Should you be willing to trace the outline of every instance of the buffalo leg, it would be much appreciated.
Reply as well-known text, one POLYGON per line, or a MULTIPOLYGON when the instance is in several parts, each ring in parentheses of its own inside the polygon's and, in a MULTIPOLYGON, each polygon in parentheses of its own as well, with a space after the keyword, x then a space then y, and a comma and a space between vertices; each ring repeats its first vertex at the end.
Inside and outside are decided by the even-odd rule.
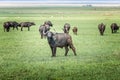
POLYGON ((112 29, 112 34, 114 32, 112 29))
POLYGON ((69 52, 68 46, 66 46, 65 49, 65 56, 67 56, 68 50, 69 52))
POLYGON ((75 56, 77 55, 75 49, 76 48, 72 48, 73 51, 75 56))
POLYGON ((103 35, 103 32, 101 30, 101 35, 103 35))
POLYGON ((30 31, 30 27, 28 27, 28 31, 30 31))
POLYGON ((6 31, 9 32, 10 31, 10 27, 6 28, 6 31))
POLYGON ((18 30, 18 27, 15 28, 18 30))
POLYGON ((43 39, 43 34, 41 32, 41 39, 43 39))
POLYGON ((56 54, 56 49, 58 48, 54 47, 53 50, 53 55, 55 58, 56 54))
POLYGON ((54 56, 53 53, 53 48, 54 47, 50 46, 52 54, 52 58, 54 56))
POLYGON ((53 46, 50 46, 52 54, 52 57, 56 56, 56 48, 52 47, 53 46))
POLYGON ((114 28, 111 28, 111 32, 114 33, 114 28))
POLYGON ((21 31, 23 31, 23 28, 21 26, 21 31))
POLYGON ((73 45, 72 41, 68 39, 69 46, 72 50, 73 51, 75 56, 77 55, 76 52, 75 47, 73 45))
POLYGON ((75 46, 74 48, 73 44, 71 44, 70 47, 74 53, 75 57, 77 54, 76 53, 75 46))

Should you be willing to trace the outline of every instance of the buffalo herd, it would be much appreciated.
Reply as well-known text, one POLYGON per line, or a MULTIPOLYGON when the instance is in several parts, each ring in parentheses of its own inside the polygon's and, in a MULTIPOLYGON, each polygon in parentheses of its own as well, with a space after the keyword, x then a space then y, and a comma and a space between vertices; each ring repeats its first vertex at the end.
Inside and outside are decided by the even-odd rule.
MULTIPOLYGON (((47 40, 50 47, 52 53, 52 57, 55 57, 56 55, 57 46, 58 47, 63 48, 64 46, 65 50, 65 55, 66 57, 69 50, 69 48, 71 48, 75 56, 77 55, 76 52, 76 50, 73 44, 72 39, 72 38, 69 33, 71 26, 69 23, 65 23, 63 27, 63 32, 61 33, 56 33, 58 32, 55 33, 51 32, 50 29, 53 25, 51 21, 45 21, 41 26, 40 24, 39 30, 40 36, 41 34, 41 38, 42 40, 45 36, 45 39, 47 36, 47 40)), ((7 31, 5 32, 9 32, 11 27, 12 29, 13 27, 13 31, 15 27, 18 31, 18 27, 21 27, 21 31, 23 31, 23 28, 28 28, 28 31, 30 31, 30 27, 36 24, 33 22, 23 22, 19 23, 15 21, 8 21, 3 23, 4 32, 7 31)), ((107 26, 103 23, 99 23, 101 24, 98 24, 98 29, 100 33, 100 35, 102 35, 103 37, 106 27, 107 26)), ((116 33, 117 31, 118 29, 119 31, 119 25, 118 27, 117 23, 113 23, 110 25, 111 31, 112 33, 116 33)), ((73 30, 73 34, 77 35, 78 29, 77 27, 73 27, 72 32, 73 30)))
MULTIPOLYGON (((101 36, 102 35, 103 35, 106 28, 106 25, 102 23, 101 22, 98 26, 98 28, 101 36)), ((117 33, 117 30, 119 30, 119 25, 118 27, 117 23, 112 23, 110 26, 112 34, 113 33, 117 33)))
POLYGON ((36 24, 33 22, 23 22, 19 23, 15 21, 8 21, 3 23, 4 31, 5 33, 5 31, 8 32, 9 32, 11 27, 13 27, 13 31, 15 27, 18 31, 18 27, 21 27, 21 31, 23 31, 23 27, 29 28, 28 29, 29 32, 31 26, 36 24))
POLYGON ((10 28, 13 27, 13 31, 15 27, 18 31, 19 22, 18 24, 16 21, 6 21, 8 22, 4 22, 3 26, 4 28, 4 32, 7 31, 5 32, 9 32, 10 28))

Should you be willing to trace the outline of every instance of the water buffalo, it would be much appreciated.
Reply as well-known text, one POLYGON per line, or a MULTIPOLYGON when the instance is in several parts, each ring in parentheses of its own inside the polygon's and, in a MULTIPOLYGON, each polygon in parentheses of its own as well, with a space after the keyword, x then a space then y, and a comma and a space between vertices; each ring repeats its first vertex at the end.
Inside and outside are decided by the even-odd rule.
POLYGON ((13 31, 15 27, 18 31, 19 22, 18 24, 16 21, 7 21, 6 23, 5 21, 3 25, 4 29, 4 33, 6 28, 7 33, 8 31, 9 33, 10 28, 13 27, 13 31))
POLYGON ((22 22, 18 25, 21 27, 21 31, 23 31, 23 27, 29 28, 28 29, 28 31, 30 31, 30 27, 36 24, 33 22, 22 22))
POLYGON ((70 24, 69 23, 65 23, 64 26, 63 30, 65 34, 66 33, 69 33, 70 28, 70 24))
POLYGON ((77 27, 73 27, 73 29, 72 30, 75 35, 77 35, 78 28, 77 27))
POLYGON ((47 35, 47 39, 52 52, 52 57, 55 57, 56 55, 56 51, 57 47, 63 48, 64 46, 65 48, 65 56, 67 56, 68 50, 69 52, 68 46, 73 50, 74 54, 75 55, 76 55, 76 51, 74 45, 73 47, 72 39, 70 35, 66 33, 55 33, 55 34, 49 31, 48 31, 46 35, 47 35))
POLYGON ((119 27, 116 23, 112 23, 110 27, 111 27, 111 29, 112 33, 116 33, 117 31, 118 29, 119 31, 119 27))
POLYGON ((105 29, 106 26, 102 23, 98 25, 98 28, 101 36, 102 34, 103 36, 105 29))
POLYGON ((45 21, 44 24, 39 27, 39 30, 41 37, 42 40, 44 35, 45 37, 46 32, 50 30, 50 27, 54 26, 53 25, 51 21, 45 21))

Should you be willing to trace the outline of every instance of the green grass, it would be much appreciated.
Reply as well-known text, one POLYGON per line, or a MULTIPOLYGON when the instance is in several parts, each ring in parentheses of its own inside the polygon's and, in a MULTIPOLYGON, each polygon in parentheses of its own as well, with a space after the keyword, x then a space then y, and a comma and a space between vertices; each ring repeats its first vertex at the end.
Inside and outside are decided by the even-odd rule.
POLYGON ((119 80, 120 78, 120 30, 119 32, 115 34, 111 34, 110 25, 110 24, 114 22, 118 23, 118 25, 120 25, 119 20, 120 22, 120 12, 119 8, 86 8, 82 7, 68 8, 62 8, 56 7, 58 8, 50 7, 52 8, 44 7, 40 8, 0 8, 0 42, 0 79, 3 80, 119 80), (51 56, 51 52, 49 46, 47 42, 47 39, 40 39, 39 31, 38 30, 40 25, 47 20, 51 20, 54 25, 51 29, 51 31, 56 32, 63 32, 62 30, 63 26, 66 22, 71 24, 71 28, 72 30, 72 27, 77 26, 78 28, 78 34, 77 36, 73 34, 71 29, 70 32, 70 34, 72 37, 74 45, 76 48, 77 56, 74 56, 72 50, 69 50, 68 56, 66 58, 64 55, 64 49, 58 48, 57 51, 57 57, 53 58, 51 56), (4 21, 16 21, 20 22, 27 21, 32 21, 36 23, 36 25, 31 27, 29 32, 26 28, 25 27, 21 33, 20 29, 18 30, 13 30, 11 29, 8 33, 3 31, 3 25, 2 27, 4 21), (104 36, 100 36, 97 26, 97 25, 102 22, 106 24, 106 30, 104 36), (56 31, 53 30, 55 29, 56 31))

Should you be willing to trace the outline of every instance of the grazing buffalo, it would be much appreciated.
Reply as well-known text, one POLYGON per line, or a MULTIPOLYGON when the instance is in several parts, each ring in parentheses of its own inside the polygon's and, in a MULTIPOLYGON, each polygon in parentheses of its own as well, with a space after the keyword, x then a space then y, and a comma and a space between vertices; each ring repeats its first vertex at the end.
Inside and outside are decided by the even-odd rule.
POLYGON ((76 55, 76 51, 74 45, 73 47, 72 39, 70 35, 65 33, 55 33, 55 34, 49 31, 48 31, 46 35, 47 35, 47 39, 52 52, 52 57, 56 56, 56 51, 57 47, 63 48, 64 46, 65 48, 65 56, 67 56, 68 50, 69 52, 68 46, 73 50, 74 54, 75 55, 76 55))
POLYGON ((6 23, 5 21, 3 25, 4 29, 4 33, 6 28, 7 33, 8 31, 9 33, 10 28, 13 27, 13 31, 15 27, 18 31, 19 22, 18 24, 16 21, 7 21, 6 23))
POLYGON ((75 35, 77 35, 78 28, 77 27, 73 27, 73 29, 72 30, 75 35))
POLYGON ((64 26, 63 30, 65 34, 66 33, 69 33, 70 28, 70 24, 69 23, 65 23, 64 26))
POLYGON ((23 27, 29 28, 28 29, 28 31, 30 31, 30 27, 36 24, 33 22, 22 22, 18 25, 21 27, 21 31, 23 31, 23 27))
POLYGON ((50 30, 50 27, 54 26, 53 25, 51 21, 45 21, 44 24, 39 27, 39 30, 41 37, 42 40, 44 36, 45 36, 46 32, 50 30))
POLYGON ((4 22, 3 26, 4 28, 4 33, 5 31, 9 32, 10 29, 9 22, 4 22))
POLYGON ((117 31, 118 29, 119 31, 119 27, 116 23, 112 23, 110 27, 111 27, 111 29, 112 33, 116 33, 117 31))
POLYGON ((98 28, 101 36, 102 34, 103 36, 105 29, 106 26, 102 23, 98 25, 98 28))

